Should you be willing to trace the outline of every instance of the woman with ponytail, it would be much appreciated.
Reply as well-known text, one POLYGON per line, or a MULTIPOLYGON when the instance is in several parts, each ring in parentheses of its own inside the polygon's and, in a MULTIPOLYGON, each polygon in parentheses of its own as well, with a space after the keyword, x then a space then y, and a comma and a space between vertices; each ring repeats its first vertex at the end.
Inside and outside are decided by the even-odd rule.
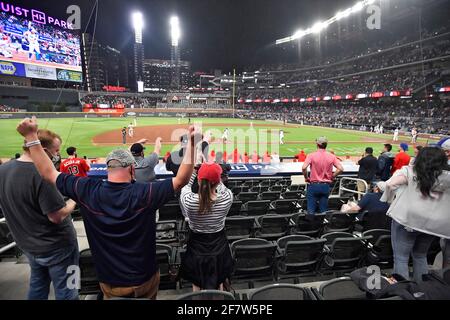
POLYGON ((204 163, 196 173, 194 173, 188 185, 181 190, 180 203, 183 214, 188 220, 190 231, 189 239, 187 245, 187 250, 182 260, 180 272, 181 278, 193 282, 193 291, 206 290, 223 290, 223 284, 230 278, 233 267, 233 262, 225 231, 225 220, 233 202, 233 193, 221 182, 222 168, 216 163, 204 163), (192 186, 198 178, 198 193, 192 192, 192 186))
POLYGON ((392 243, 394 254, 394 272, 409 280, 409 257, 413 258, 414 280, 420 282, 423 275, 428 273, 427 254, 431 244, 436 237, 450 239, 450 172, 448 171, 447 158, 443 150, 433 147, 427 147, 420 150, 412 166, 405 166, 394 175, 386 184, 386 191, 380 201, 392 202, 388 215, 392 217, 392 243))

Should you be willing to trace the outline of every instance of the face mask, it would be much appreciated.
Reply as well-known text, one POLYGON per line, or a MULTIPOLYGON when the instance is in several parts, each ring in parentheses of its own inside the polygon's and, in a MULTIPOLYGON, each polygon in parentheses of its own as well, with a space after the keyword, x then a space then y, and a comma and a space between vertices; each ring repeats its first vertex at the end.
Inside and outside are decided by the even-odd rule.
POLYGON ((49 151, 46 149, 45 150, 46 152, 49 157, 54 165, 55 165, 60 162, 60 155, 56 154, 57 155, 54 155, 49 151))

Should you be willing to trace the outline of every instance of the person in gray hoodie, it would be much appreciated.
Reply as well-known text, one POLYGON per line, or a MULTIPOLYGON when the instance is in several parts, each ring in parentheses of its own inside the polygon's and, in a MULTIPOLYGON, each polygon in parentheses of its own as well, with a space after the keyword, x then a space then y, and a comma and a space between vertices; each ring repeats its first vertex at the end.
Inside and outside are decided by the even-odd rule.
POLYGON ((450 171, 448 171, 447 156, 442 149, 434 147, 425 147, 419 153, 413 166, 405 166, 386 182, 386 190, 380 201, 392 203, 387 214, 393 219, 392 226, 392 243, 394 254, 394 273, 409 279, 409 269, 408 264, 411 255, 413 259, 414 281, 421 282, 423 275, 428 273, 427 253, 435 237, 450 239, 450 217, 448 208, 450 203, 450 171))
POLYGON ((381 181, 388 181, 391 176, 391 169, 394 162, 395 156, 392 152, 391 153, 392 149, 393 148, 391 144, 384 144, 384 149, 381 155, 379 156, 378 161, 378 175, 381 181))

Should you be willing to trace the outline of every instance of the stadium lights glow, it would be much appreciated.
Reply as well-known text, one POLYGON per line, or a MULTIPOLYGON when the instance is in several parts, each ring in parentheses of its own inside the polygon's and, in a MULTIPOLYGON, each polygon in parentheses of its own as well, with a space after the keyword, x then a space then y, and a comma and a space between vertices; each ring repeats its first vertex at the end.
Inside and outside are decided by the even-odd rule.
POLYGON ((181 33, 179 24, 179 20, 177 16, 174 16, 170 18, 171 31, 172 45, 173 46, 178 46, 179 40, 181 33))
POLYGON ((142 43, 142 31, 144 27, 144 21, 143 16, 141 12, 134 12, 132 15, 132 19, 133 27, 135 31, 135 42, 138 43, 142 43))
POLYGON ((317 34, 330 25, 344 18, 348 17, 353 13, 361 11, 364 7, 374 3, 376 0, 364 0, 356 3, 351 7, 343 11, 339 11, 335 16, 323 22, 314 24, 313 26, 304 30, 305 31, 299 30, 297 31, 291 36, 276 40, 276 45, 292 41, 303 38, 305 36, 312 34, 317 34))

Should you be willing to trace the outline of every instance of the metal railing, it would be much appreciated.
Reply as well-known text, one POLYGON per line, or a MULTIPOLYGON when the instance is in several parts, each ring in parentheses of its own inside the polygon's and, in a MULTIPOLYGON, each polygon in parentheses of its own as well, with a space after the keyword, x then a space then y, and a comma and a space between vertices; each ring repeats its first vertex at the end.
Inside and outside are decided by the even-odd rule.
POLYGON ((343 192, 346 192, 358 195, 358 200, 360 200, 363 196, 369 192, 369 187, 366 181, 361 179, 348 177, 343 177, 340 179, 339 186, 339 197, 343 196, 343 192), (362 183, 364 187, 365 192, 362 191, 350 189, 345 187, 346 183, 352 181, 356 182, 356 188, 358 188, 358 183, 362 183))
MULTIPOLYGON (((0 254, 4 254, 3 253, 8 251, 16 247, 16 243, 14 242, 11 243, 6 245, 0 248, 0 254)), ((6 223, 6 219, 4 218, 0 218, 0 223, 6 223)))

